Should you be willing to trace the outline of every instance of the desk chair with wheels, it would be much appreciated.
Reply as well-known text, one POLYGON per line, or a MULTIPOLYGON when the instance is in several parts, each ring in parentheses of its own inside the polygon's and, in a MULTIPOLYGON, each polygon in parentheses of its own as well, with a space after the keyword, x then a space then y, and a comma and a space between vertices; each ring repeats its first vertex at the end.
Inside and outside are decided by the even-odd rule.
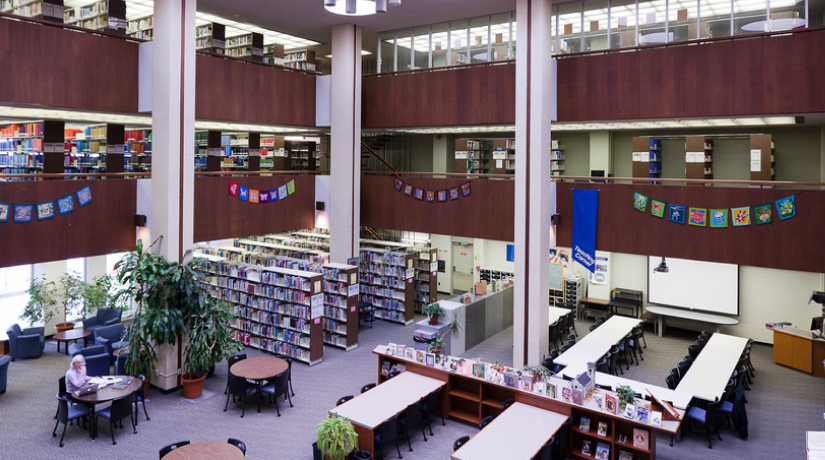
POLYGON ((183 441, 172 444, 169 445, 159 450, 159 458, 162 460, 164 456, 171 452, 172 451, 180 447, 190 444, 190 441, 186 440, 188 441, 183 441))

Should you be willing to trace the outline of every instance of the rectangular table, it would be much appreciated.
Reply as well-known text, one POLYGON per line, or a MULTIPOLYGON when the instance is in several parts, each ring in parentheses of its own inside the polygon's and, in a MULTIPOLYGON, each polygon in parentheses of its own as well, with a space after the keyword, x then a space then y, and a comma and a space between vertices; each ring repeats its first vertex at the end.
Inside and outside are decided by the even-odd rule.
POLYGON ((417 401, 446 384, 446 382, 411 372, 402 373, 345 403, 330 410, 330 414, 346 417, 352 422, 359 437, 359 449, 374 453, 374 430, 386 420, 406 409, 408 405, 417 401))
POLYGON ((721 326, 726 325, 736 325, 740 323, 738 319, 720 315, 709 314, 681 308, 676 308, 657 306, 647 306, 644 311, 658 315, 657 328, 657 334, 661 338, 665 327, 665 318, 668 317, 693 321, 710 324, 714 326, 717 333, 721 332, 721 326))
POLYGON ((556 322, 563 317, 572 312, 573 311, 565 308, 555 307, 550 306, 549 309, 549 314, 548 325, 556 322))
POLYGON ((721 398, 734 370, 747 343, 748 339, 723 334, 714 333, 677 386, 676 390, 710 402, 716 401, 721 398))
POLYGON ((556 432, 563 423, 567 420, 568 416, 521 403, 516 402, 495 418, 492 422, 479 432, 468 442, 451 455, 453 460, 475 460, 498 459, 527 460, 533 457, 556 432))
POLYGON ((596 362, 608 352, 611 347, 631 332, 633 328, 641 323, 640 319, 618 316, 613 316, 597 328, 586 335, 568 350, 558 356, 554 361, 557 364, 568 366, 575 364, 585 367, 587 362, 596 362))
POLYGON ((693 396, 676 390, 671 390, 667 388, 618 377, 611 374, 596 372, 596 385, 602 385, 609 386, 615 390, 618 386, 626 385, 631 387, 635 392, 644 396, 651 393, 661 400, 670 401, 675 408, 679 409, 686 410, 693 396))

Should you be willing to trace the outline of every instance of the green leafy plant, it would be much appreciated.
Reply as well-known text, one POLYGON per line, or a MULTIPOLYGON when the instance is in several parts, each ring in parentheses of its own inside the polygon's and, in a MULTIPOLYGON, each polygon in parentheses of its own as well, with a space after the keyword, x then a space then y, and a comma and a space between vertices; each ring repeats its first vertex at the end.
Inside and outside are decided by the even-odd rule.
POLYGON ((541 377, 545 379, 555 374, 551 370, 546 367, 541 365, 537 366, 531 366, 527 365, 529 366, 524 366, 523 370, 537 377, 541 377))
POLYGON ((222 302, 218 302, 206 293, 200 291, 198 295, 199 299, 195 309, 186 313, 185 322, 189 331, 189 340, 186 347, 184 366, 185 370, 190 373, 206 373, 210 366, 222 360, 243 349, 241 345, 233 340, 233 335, 228 328, 234 318, 229 306, 222 302))
POLYGON ((460 321, 459 323, 457 312, 453 309, 453 318, 450 322, 447 329, 441 336, 437 336, 429 343, 427 347, 427 351, 434 354, 436 350, 440 352, 443 347, 445 338, 448 334, 453 335, 457 334, 460 330, 461 326, 460 321))
POLYGON ((358 437, 351 422, 346 417, 328 416, 322 422, 317 425, 316 432, 318 437, 316 443, 323 455, 328 455, 331 460, 344 460, 348 454, 355 450, 358 445, 358 437))
POLYGON ((124 310, 128 309, 128 303, 122 298, 118 299, 113 294, 113 277, 109 275, 103 275, 94 278, 91 282, 82 283, 81 292, 81 296, 83 300, 83 305, 81 311, 82 317, 87 317, 96 312, 100 309, 105 308, 124 310))
POLYGON ((635 404, 635 392, 629 385, 623 385, 616 388, 618 389, 616 390, 619 401, 626 404, 635 404))
POLYGON ((429 317, 440 316, 445 316, 446 314, 445 310, 442 308, 438 302, 434 302, 426 305, 423 309, 423 313, 429 317))
POLYGON ((31 298, 19 318, 27 320, 31 324, 42 322, 45 324, 50 322, 57 315, 62 313, 62 323, 66 323, 69 318, 76 315, 82 311, 83 301, 82 295, 84 283, 76 272, 63 273, 57 280, 47 282, 45 277, 32 278, 27 292, 31 298))

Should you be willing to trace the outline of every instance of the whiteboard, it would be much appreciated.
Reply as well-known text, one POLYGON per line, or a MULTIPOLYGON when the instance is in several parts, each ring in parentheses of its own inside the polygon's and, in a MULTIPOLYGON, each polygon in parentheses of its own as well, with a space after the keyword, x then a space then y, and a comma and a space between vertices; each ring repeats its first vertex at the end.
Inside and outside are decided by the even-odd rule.
POLYGON ((661 256, 649 256, 648 265, 648 303, 687 308, 691 310, 738 315, 738 265, 696 261, 666 257, 667 273, 655 272, 661 261, 661 256))
POLYGON ((554 289, 561 290, 562 288, 563 269, 562 265, 550 264, 549 267, 549 288, 554 289))

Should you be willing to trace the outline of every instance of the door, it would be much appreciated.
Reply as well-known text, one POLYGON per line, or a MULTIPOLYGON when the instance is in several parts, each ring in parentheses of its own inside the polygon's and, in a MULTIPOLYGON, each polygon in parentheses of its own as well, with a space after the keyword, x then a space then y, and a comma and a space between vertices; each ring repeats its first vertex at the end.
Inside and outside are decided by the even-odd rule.
POLYGON ((473 282, 473 243, 454 239, 452 243, 453 245, 453 251, 452 260, 453 264, 452 277, 452 285, 453 293, 464 293, 472 290, 473 282))

